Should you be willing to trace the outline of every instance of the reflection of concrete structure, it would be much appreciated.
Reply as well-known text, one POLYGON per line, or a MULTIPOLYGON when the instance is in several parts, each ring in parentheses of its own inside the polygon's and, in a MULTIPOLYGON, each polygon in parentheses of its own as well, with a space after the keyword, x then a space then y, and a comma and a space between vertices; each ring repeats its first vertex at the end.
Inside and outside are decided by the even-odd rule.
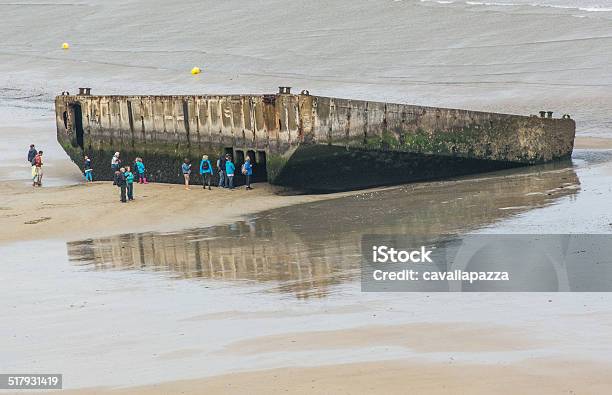
POLYGON ((294 292, 299 296, 313 296, 325 290, 328 285, 341 282, 350 273, 351 261, 344 255, 345 251, 340 245, 325 247, 316 254, 304 246, 297 236, 282 224, 276 225, 265 218, 257 221, 241 222, 231 226, 221 226, 210 229, 194 230, 173 234, 144 233, 140 234, 129 234, 106 238, 68 243, 68 251, 72 260, 93 263, 96 270, 148 268, 157 271, 169 271, 181 278, 208 278, 228 281, 239 280, 273 281, 280 284, 280 288, 294 292))
POLYGON ((547 162, 570 157, 576 128, 573 120, 523 116, 312 96, 305 91, 295 96, 285 87, 276 95, 138 96, 91 96, 88 88, 83 88, 78 95, 60 95, 55 100, 58 141, 75 162, 80 164, 84 153, 90 154, 98 179, 110 179, 110 158, 115 151, 121 151, 124 159, 132 161, 136 156, 143 157, 154 181, 181 182, 179 171, 183 158, 199 159, 204 152, 215 160, 221 154, 232 153, 239 167, 247 154, 255 161, 255 178, 304 190, 330 191, 439 178, 547 162))
POLYGON ((573 195, 578 191, 579 182, 571 167, 561 168, 543 166, 529 169, 538 173, 530 173, 491 177, 484 180, 472 180, 431 184, 421 190, 411 191, 408 187, 313 203, 279 209, 260 214, 255 218, 230 225, 168 234, 149 233, 133 234, 68 243, 68 253, 74 263, 90 265, 97 270, 126 269, 168 271, 181 278, 206 278, 226 280, 248 280, 277 283, 277 289, 304 297, 326 294, 331 285, 359 278, 362 234, 436 235, 463 232, 483 226, 531 208, 549 204, 560 198, 573 195))

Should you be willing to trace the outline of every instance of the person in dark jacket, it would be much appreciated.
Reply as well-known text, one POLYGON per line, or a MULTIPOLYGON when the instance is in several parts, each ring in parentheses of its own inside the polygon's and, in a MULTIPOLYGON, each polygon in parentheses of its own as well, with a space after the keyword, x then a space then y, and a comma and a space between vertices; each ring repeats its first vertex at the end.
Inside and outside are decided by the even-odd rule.
POLYGON ((208 185, 208 189, 211 190, 211 179, 213 171, 211 162, 209 160, 207 155, 203 155, 202 159, 200 163, 200 173, 202 177, 203 183, 203 188, 206 189, 206 185, 208 185))
POLYGON ((120 189, 120 201, 124 203, 126 203, 127 202, 126 195, 127 184, 126 179, 124 174, 125 172, 125 168, 121 168, 115 172, 114 182, 120 189))
POLYGON ((34 144, 31 144, 28 153, 28 162, 30 163, 31 169, 31 174, 33 181, 33 185, 36 186, 35 184, 36 174, 36 168, 34 160, 37 154, 37 150, 35 148, 34 144))
POLYGON ((225 187, 226 183, 225 182, 225 158, 226 157, 222 156, 217 160, 218 175, 219 179, 218 186, 219 188, 225 187))
POLYGON ((34 144, 31 144, 29 149, 27 158, 28 162, 33 166, 34 166, 33 162, 34 158, 37 154, 38 153, 36 149, 34 144))

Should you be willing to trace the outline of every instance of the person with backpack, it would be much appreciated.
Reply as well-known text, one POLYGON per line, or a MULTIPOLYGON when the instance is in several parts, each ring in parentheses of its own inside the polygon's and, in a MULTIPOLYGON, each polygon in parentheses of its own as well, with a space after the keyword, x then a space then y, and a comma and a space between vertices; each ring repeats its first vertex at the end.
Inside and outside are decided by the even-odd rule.
POLYGON ((220 188, 225 187, 225 173, 226 161, 224 156, 222 154, 217 161, 218 177, 219 177, 218 186, 220 188))
POLYGON ((228 179, 227 185, 226 187, 230 189, 234 188, 234 181, 235 166, 230 155, 226 155, 226 168, 225 166, 226 171, 225 172, 228 179))
POLYGON ((133 195, 133 189, 134 175, 131 171, 131 170, 130 166, 126 166, 125 169, 124 176, 126 181, 127 197, 128 200, 134 200, 133 195))
POLYGON ((185 158, 183 163, 181 167, 182 173, 184 177, 185 186, 185 190, 190 190, 189 185, 190 176, 191 170, 191 166, 190 162, 188 158, 185 158))
POLYGON ((120 189, 120 202, 125 203, 127 202, 126 197, 126 190, 127 188, 125 174, 124 176, 125 168, 121 168, 114 172, 114 185, 117 185, 120 189))
POLYGON ((36 186, 41 187, 42 185, 43 169, 42 171, 43 162, 42 158, 43 156, 43 151, 38 151, 37 155, 34 157, 33 162, 34 166, 33 179, 33 186, 36 187, 36 186))
POLYGON ((83 163, 84 169, 84 174, 86 183, 89 182, 93 182, 92 174, 93 170, 92 168, 91 159, 86 155, 84 158, 84 165, 83 163))
POLYGON ((200 165, 200 173, 202 177, 203 183, 203 188, 206 189, 206 185, 208 185, 208 189, 211 190, 211 179, 213 171, 212 169, 212 165, 207 155, 203 155, 202 158, 200 165))
POLYGON ((250 181, 252 174, 252 167, 251 160, 249 155, 247 155, 246 158, 245 162, 242 166, 242 170, 241 171, 244 176, 245 174, 246 182, 246 190, 251 190, 250 181))

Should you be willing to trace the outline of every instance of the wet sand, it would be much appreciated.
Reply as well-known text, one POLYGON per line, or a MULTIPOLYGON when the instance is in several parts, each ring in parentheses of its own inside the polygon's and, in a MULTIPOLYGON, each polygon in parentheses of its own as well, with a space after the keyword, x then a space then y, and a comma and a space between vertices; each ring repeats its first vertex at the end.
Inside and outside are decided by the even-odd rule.
POLYGON ((587 136, 577 136, 575 140, 575 149, 612 149, 612 138, 607 138, 587 136))
POLYGON ((173 393, 188 394, 246 394, 278 394, 282 393, 301 394, 404 394, 408 393, 429 394, 459 394, 466 393, 478 395, 501 394, 601 394, 608 393, 612 383, 609 373, 612 366, 579 361, 556 361, 532 359, 518 364, 457 364, 451 360, 441 364, 424 363, 420 364, 403 361, 390 361, 370 363, 345 364, 312 368, 290 368, 231 374, 207 379, 173 382, 149 386, 120 389, 93 388, 64 392, 71 395, 92 394, 112 394, 157 395, 173 393))

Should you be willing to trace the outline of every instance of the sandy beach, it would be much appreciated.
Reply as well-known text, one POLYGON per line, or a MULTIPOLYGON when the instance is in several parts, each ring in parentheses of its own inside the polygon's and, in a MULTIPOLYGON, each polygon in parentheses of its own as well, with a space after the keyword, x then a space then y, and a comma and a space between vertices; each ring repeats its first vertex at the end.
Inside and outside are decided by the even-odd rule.
POLYGON ((443 394, 467 393, 474 394, 494 394, 591 393, 605 393, 612 384, 607 374, 611 367, 603 365, 568 361, 533 360, 513 365, 497 365, 455 364, 451 361, 443 364, 412 364, 402 361, 325 366, 317 368, 287 368, 221 376, 206 380, 181 381, 151 386, 112 390, 101 388, 93 388, 77 391, 64 391, 68 394, 147 394, 154 395, 171 393, 192 394, 210 393, 214 394, 229 393, 270 394, 274 393, 317 394, 369 394, 373 393, 388 394, 412 393, 443 394), (571 368, 572 374, 565 373, 571 368))
POLYGON ((245 215, 280 207, 342 196, 344 194, 326 195, 283 196, 276 193, 280 190, 268 184, 259 184, 250 192, 241 187, 231 191, 217 188, 203 190, 201 185, 195 185, 187 192, 182 185, 158 184, 135 185, 135 200, 124 205, 119 203, 119 189, 110 182, 98 182, 68 186, 35 188, 15 182, 0 182, 0 200, 2 204, 0 214, 4 226, 0 230, 0 242, 5 243, 42 239, 76 240, 85 237, 97 237, 123 233, 155 231, 165 232, 216 225, 236 221, 245 215))

